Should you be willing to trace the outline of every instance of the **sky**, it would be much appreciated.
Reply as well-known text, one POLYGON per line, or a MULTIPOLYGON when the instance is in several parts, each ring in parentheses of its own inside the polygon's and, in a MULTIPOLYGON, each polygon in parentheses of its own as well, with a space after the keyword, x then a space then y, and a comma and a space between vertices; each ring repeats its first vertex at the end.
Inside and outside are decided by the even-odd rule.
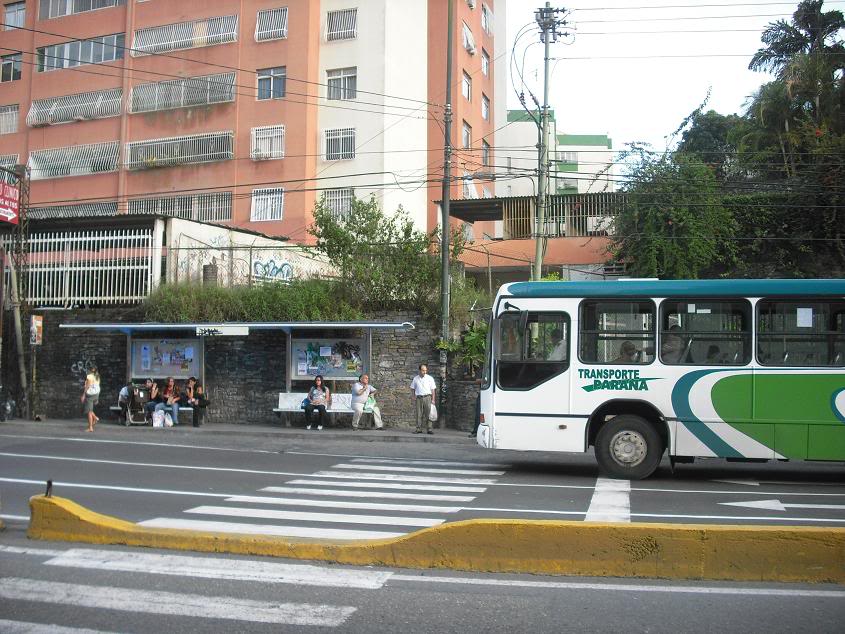
MULTIPOLYGON (((550 107, 555 111, 558 133, 610 135, 615 150, 624 149, 625 142, 649 142, 656 151, 675 144, 670 137, 686 116, 702 103, 710 90, 709 108, 723 114, 742 113, 746 98, 772 77, 746 69, 751 56, 762 46, 760 36, 766 25, 779 19, 789 20, 798 3, 759 0, 575 0, 568 4, 551 0, 551 7, 570 9, 564 31, 572 34, 551 45, 550 107)), ((534 27, 516 42, 515 63, 510 65, 511 81, 520 85, 513 68, 522 67, 526 84, 541 104, 543 97, 543 49, 533 12, 545 4, 545 0, 507 0, 507 36, 510 49, 522 27, 533 22, 534 27)), ((845 10, 845 0, 826 0, 824 10, 845 10)), ((520 108, 514 89, 508 85, 508 109, 520 108)))

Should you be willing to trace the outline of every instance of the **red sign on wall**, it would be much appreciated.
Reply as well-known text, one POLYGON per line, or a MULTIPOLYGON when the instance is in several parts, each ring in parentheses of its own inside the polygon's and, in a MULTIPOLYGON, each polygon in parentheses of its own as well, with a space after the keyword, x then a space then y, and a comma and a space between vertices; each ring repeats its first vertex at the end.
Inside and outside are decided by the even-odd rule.
POLYGON ((0 221, 7 222, 13 224, 18 224, 19 210, 19 187, 0 182, 0 221))

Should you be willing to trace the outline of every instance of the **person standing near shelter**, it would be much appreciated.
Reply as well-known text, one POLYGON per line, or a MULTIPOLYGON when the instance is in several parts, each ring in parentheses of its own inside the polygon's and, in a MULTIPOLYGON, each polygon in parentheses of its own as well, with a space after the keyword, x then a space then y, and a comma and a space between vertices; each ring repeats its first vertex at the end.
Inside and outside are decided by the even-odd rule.
POLYGON ((100 377, 96 367, 93 365, 87 374, 81 399, 88 422, 87 432, 93 432, 95 424, 100 420, 94 412, 94 406, 98 403, 98 399, 100 391, 100 377))
POLYGON ((436 384, 434 380, 428 373, 427 364, 419 364, 419 375, 415 375, 410 385, 415 404, 416 426, 414 433, 419 435, 423 430, 423 425, 426 426, 428 435, 434 433, 431 427, 431 423, 429 416, 436 389, 436 384))
MULTIPOLYGON (((357 382, 353 384, 351 391, 352 392, 351 405, 354 412, 353 415, 352 426, 354 431, 358 431, 360 418, 364 412, 368 401, 377 391, 369 382, 369 376, 366 374, 361 374, 357 382)), ((370 410, 373 414, 375 429, 379 430, 383 430, 383 424, 379 408, 375 403, 373 398, 372 406, 370 410)))

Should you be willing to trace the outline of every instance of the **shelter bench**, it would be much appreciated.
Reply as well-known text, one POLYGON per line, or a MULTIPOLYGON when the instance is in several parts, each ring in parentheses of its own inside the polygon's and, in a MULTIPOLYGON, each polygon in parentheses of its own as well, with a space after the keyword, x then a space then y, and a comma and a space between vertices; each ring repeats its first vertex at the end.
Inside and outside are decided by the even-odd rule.
MULTIPOLYGON (((302 412, 304 416, 304 410, 301 406, 303 400, 307 397, 307 393, 284 393, 279 393, 279 398, 278 407, 273 408, 273 412, 281 419, 282 414, 288 414, 296 412, 302 412)), ((332 393, 332 399, 331 406, 326 409, 326 414, 354 414, 351 404, 352 393, 332 393)))
MULTIPOLYGON (((131 424, 127 417, 122 417, 122 407, 119 405, 113 405, 109 407, 110 410, 115 416, 120 424, 121 423, 125 426, 130 426, 131 424)), ((180 415, 183 413, 193 416, 193 407, 189 406, 180 406, 179 411, 180 415)), ((137 425, 141 423, 133 423, 137 425)))

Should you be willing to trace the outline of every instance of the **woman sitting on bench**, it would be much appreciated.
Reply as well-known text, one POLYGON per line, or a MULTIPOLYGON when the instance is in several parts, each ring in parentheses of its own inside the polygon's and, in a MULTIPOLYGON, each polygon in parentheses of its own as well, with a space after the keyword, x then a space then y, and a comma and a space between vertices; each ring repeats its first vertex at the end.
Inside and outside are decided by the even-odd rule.
POLYGON ((327 407, 331 406, 331 394, 329 389, 323 385, 323 375, 317 375, 314 380, 313 384, 308 393, 305 407, 306 429, 310 430, 312 426, 311 422, 312 414, 315 409, 318 411, 318 420, 316 430, 323 430, 323 418, 327 407))

